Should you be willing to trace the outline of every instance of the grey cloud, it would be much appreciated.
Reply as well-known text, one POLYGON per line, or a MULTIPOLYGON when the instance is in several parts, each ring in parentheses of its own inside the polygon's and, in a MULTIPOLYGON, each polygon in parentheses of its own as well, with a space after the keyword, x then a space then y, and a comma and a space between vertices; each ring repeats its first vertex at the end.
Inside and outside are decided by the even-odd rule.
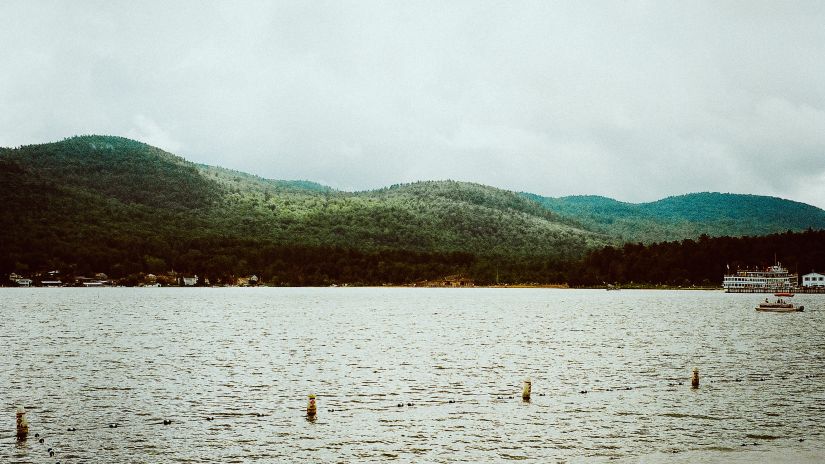
POLYGON ((712 190, 776 195, 825 206, 825 91, 820 78, 825 70, 825 7, 816 2, 321 2, 0 2, 0 146, 49 141, 80 133, 108 133, 141 139, 196 161, 225 166, 275 178, 306 178, 348 189, 363 189, 422 179, 461 179, 549 195, 595 193, 629 201, 644 201, 686 192, 712 190))

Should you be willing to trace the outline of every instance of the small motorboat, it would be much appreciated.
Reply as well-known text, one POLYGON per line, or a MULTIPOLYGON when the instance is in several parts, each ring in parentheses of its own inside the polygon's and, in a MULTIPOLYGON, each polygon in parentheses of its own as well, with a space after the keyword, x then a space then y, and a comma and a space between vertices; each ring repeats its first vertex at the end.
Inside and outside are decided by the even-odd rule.
POLYGON ((804 310, 804 306, 796 306, 791 303, 784 300, 784 299, 779 298, 774 302, 769 302, 766 298, 765 302, 760 303, 755 307, 756 311, 773 312, 800 312, 804 310))
POLYGON ((794 295, 794 293, 788 292, 778 292, 773 294, 776 297, 793 297, 794 295))

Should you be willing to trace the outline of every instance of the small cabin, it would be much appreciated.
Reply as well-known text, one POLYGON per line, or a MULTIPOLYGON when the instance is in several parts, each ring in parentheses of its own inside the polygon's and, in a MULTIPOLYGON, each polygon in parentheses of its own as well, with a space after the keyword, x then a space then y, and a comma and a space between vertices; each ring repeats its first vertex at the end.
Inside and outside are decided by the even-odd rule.
POLYGON ((451 287, 455 288, 466 287, 474 287, 475 285, 474 280, 456 275, 452 275, 440 279, 417 282, 415 286, 430 287, 451 287))
POLYGON ((30 287, 33 283, 31 279, 24 278, 20 278, 15 280, 15 282, 18 286, 23 287, 30 287))
POLYGON ((251 275, 253 276, 245 277, 241 277, 236 279, 236 285, 244 287, 249 286, 256 286, 258 283, 259 278, 255 275, 251 275))
POLYGON ((194 286, 197 284, 198 280, 198 276, 196 275, 192 277, 183 277, 182 280, 184 286, 194 286))
POLYGON ((473 287, 475 282, 471 279, 459 276, 450 276, 444 279, 444 286, 455 287, 473 287))
POLYGON ((802 276, 802 287, 825 287, 825 275, 813 272, 812 273, 806 274, 802 276))

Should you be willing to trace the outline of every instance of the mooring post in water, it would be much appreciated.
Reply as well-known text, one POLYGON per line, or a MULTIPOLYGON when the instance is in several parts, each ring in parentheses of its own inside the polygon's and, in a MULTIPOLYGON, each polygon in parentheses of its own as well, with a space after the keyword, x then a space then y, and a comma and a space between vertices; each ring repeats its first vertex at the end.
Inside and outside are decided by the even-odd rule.
POLYGON ((315 398, 316 398, 314 394, 310 394, 308 397, 309 399, 307 407, 307 416, 311 418, 316 416, 317 410, 316 402, 315 398))
POLYGON ((28 422, 25 416, 26 412, 22 406, 18 406, 16 413, 17 440, 22 441, 26 440, 28 435, 28 422))
POLYGON ((524 401, 528 401, 530 400, 531 392, 531 381, 528 377, 524 382, 522 397, 524 401))
POLYGON ((692 379, 691 384, 692 388, 696 389, 699 388, 699 373, 698 368, 694 367, 692 375, 692 379))

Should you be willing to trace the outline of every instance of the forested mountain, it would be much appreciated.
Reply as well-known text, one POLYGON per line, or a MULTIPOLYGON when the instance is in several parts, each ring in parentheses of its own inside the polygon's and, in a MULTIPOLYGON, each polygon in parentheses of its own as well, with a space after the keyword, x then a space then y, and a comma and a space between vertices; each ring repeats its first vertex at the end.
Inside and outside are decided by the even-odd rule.
POLYGON ((554 198, 522 193, 524 197, 538 202, 548 209, 564 217, 573 218, 586 228, 614 236, 622 241, 645 242, 680 240, 686 238, 696 238, 703 234, 711 236, 727 236, 763 235, 791 230, 798 231, 810 228, 819 229, 825 228, 825 210, 806 204, 767 196, 707 192, 675 196, 648 203, 632 204, 598 196, 573 196, 554 198))
POLYGON ((508 274, 508 267, 522 267, 529 261, 540 267, 578 258, 588 250, 613 242, 604 235, 583 229, 515 193, 475 184, 455 182, 423 182, 358 193, 340 192, 308 181, 276 181, 225 169, 194 164, 156 148, 123 137, 81 136, 55 143, 0 150, 0 194, 5 198, 0 216, 0 264, 3 272, 69 268, 80 274, 99 270, 118 276, 171 269, 191 273, 200 271, 217 277, 253 273, 285 279, 299 283, 323 283, 329 280, 382 281, 388 278, 405 281, 467 270, 472 264, 479 275, 508 274), (371 263, 382 270, 359 268, 358 263, 371 263))
POLYGON ((481 282, 561 282, 588 252, 627 241, 696 237, 700 234, 762 234, 779 230, 825 227, 824 211, 807 205, 774 198, 743 195, 695 194, 636 205, 599 197, 544 198, 465 182, 426 181, 363 192, 343 192, 309 181, 272 180, 222 168, 196 164, 137 141, 111 136, 77 136, 55 143, 0 149, 0 273, 40 271, 58 269, 81 275, 102 271, 116 277, 171 270, 210 277, 214 283, 256 273, 267 283, 313 285, 336 283, 404 283, 451 274, 467 274, 481 282))

